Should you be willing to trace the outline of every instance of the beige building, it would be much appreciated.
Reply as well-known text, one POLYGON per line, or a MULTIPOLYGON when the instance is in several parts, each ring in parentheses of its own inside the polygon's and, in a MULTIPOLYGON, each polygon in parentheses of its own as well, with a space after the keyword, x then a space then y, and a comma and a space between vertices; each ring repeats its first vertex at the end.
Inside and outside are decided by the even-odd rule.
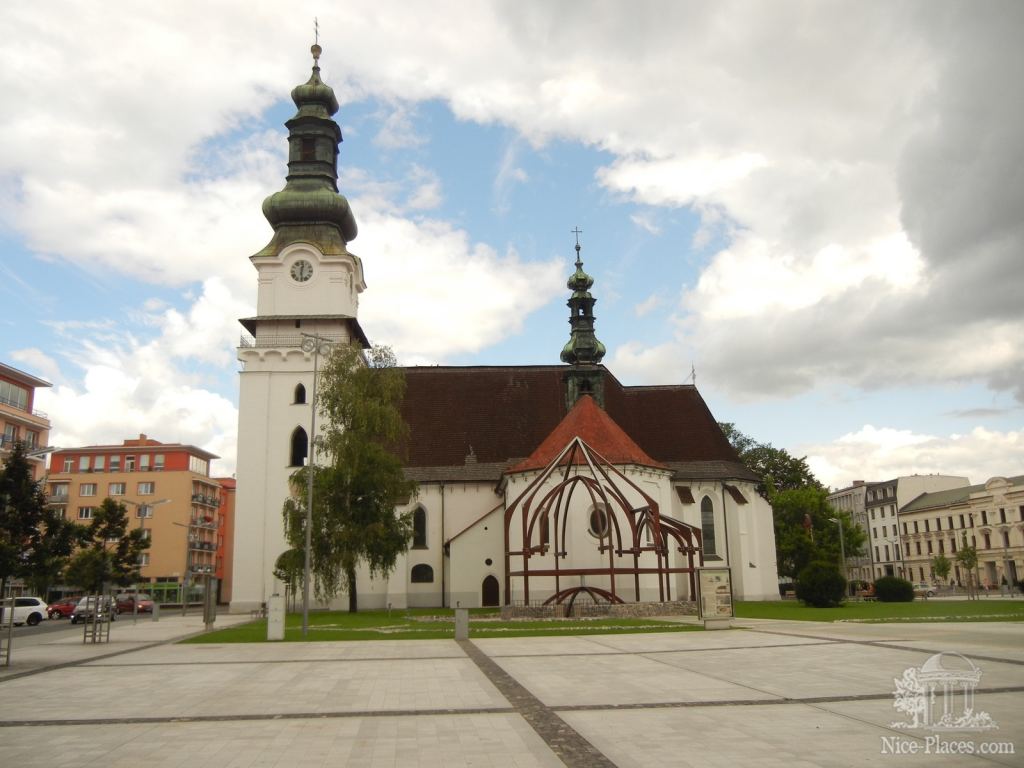
POLYGON ((45 473, 45 450, 49 438, 50 422, 46 414, 34 408, 35 389, 52 386, 48 382, 4 364, 0 363, 0 445, 0 467, 4 463, 11 449, 16 442, 24 443, 29 453, 29 460, 33 467, 33 479, 40 480, 45 473))
POLYGON ((1024 476, 995 477, 983 484, 924 494, 900 508, 899 515, 903 560, 900 575, 914 582, 939 583, 932 569, 932 559, 942 554, 954 562, 949 578, 952 583, 967 586, 967 575, 955 558, 966 537, 967 543, 977 548, 978 560, 974 581, 984 587, 999 589, 1005 579, 1008 587, 1020 580, 1024 566, 1024 476))
POLYGON ((47 485, 48 501, 63 511, 64 516, 85 525, 91 520, 96 509, 108 497, 127 506, 132 524, 144 529, 151 546, 142 557, 140 572, 145 588, 164 601, 179 601, 182 585, 187 586, 192 601, 208 578, 223 578, 225 514, 221 484, 210 476, 210 462, 219 457, 195 446, 162 443, 143 435, 118 445, 100 445, 60 450, 52 455, 47 485))

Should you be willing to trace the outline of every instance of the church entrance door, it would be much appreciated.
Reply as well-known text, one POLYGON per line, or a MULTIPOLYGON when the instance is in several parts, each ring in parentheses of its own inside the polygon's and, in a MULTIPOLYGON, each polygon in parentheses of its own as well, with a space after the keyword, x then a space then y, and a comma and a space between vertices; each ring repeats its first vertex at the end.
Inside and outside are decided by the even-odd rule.
POLYGON ((485 607, 497 607, 500 602, 500 594, 498 581, 493 575, 489 575, 482 581, 482 605, 485 607))

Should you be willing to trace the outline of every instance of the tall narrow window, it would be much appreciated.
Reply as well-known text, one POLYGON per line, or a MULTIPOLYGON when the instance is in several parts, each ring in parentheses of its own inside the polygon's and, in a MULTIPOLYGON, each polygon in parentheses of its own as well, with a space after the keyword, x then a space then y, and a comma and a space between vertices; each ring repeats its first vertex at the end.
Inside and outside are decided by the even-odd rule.
POLYGON ((302 383, 296 385, 294 392, 294 404, 302 404, 306 403, 306 389, 302 383))
POLYGON ((303 465, 308 454, 308 441, 307 434, 302 427, 296 427, 291 436, 291 442, 290 461, 289 466, 298 467, 303 465))
POLYGON ((427 522, 426 511, 421 507, 417 507, 413 514, 413 538, 412 547, 418 549, 423 549, 427 548, 427 522))
POLYGON ((703 551, 705 559, 711 557, 719 560, 717 552, 714 510, 712 501, 709 496, 704 496, 701 502, 701 520, 703 551))

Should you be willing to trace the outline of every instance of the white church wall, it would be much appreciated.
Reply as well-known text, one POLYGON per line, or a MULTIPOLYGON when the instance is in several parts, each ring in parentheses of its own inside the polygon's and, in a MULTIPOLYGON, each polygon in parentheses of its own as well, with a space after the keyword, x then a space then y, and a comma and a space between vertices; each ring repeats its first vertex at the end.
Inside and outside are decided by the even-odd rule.
POLYGON ((358 293, 361 288, 362 275, 357 262, 351 255, 325 256, 310 245, 299 243, 286 247, 277 257, 262 257, 253 260, 259 270, 259 289, 257 301, 258 316, 321 314, 340 314, 355 318, 358 307, 358 293), (313 266, 313 277, 303 282, 292 279, 291 268, 300 260, 308 261, 313 266), (315 311, 310 308, 329 308, 329 311, 315 311))
POLYGON ((483 580, 489 576, 496 577, 499 587, 499 605, 504 603, 504 556, 503 509, 498 507, 452 541, 450 545, 450 557, 448 561, 450 586, 449 607, 481 607, 483 580))

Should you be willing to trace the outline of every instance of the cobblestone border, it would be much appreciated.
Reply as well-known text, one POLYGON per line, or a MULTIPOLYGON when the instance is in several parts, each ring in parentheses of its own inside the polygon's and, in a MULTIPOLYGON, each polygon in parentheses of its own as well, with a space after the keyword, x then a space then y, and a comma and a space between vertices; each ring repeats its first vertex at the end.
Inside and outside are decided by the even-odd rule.
POLYGON ((550 708, 544 704, 469 640, 456 641, 466 654, 541 738, 568 768, 615 768, 615 764, 550 708))

